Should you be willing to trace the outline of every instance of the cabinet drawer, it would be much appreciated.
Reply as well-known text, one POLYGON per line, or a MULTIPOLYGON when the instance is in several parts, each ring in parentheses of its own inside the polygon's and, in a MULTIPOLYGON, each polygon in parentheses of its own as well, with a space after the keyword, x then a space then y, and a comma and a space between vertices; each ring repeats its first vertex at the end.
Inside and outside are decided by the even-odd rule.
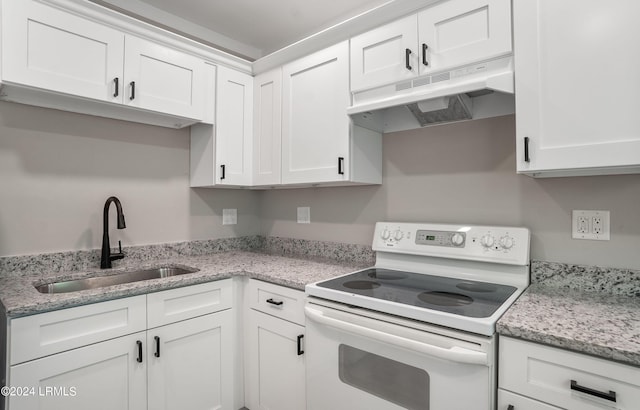
POLYGON ((232 307, 232 286, 231 279, 217 281, 147 294, 147 319, 148 329, 227 309, 232 307))
POLYGON ((546 402, 567 409, 593 410, 615 408, 621 410, 636 409, 640 399, 640 368, 634 367, 552 347, 505 337, 501 337, 500 344, 499 383, 501 388, 536 399, 542 399, 546 402), (598 394, 607 396, 611 399, 597 397, 598 394))
POLYGON ((92 304, 14 319, 10 320, 10 364, 13 365, 37 358, 132 333, 145 330, 146 326, 145 306, 146 295, 133 297, 92 304))
POLYGON ((305 296, 304 292, 297 290, 256 280, 250 280, 248 288, 249 307, 256 310, 299 324, 304 326, 305 321, 304 312, 304 301, 305 296))
POLYGON ((498 405, 497 410, 562 410, 557 407, 546 404, 539 401, 535 400, 516 394, 500 389, 498 391, 498 405))

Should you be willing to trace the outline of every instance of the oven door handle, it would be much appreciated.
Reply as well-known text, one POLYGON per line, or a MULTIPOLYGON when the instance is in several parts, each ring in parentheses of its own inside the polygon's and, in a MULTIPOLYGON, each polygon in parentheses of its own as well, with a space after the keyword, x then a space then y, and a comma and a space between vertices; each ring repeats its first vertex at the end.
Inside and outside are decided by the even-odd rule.
POLYGON ((322 311, 306 306, 305 307, 305 312, 308 318, 318 323, 361 336, 380 341, 421 353, 426 355, 466 364, 481 365, 488 365, 488 357, 486 353, 455 346, 450 348, 444 348, 421 342, 351 323, 325 316, 322 311))

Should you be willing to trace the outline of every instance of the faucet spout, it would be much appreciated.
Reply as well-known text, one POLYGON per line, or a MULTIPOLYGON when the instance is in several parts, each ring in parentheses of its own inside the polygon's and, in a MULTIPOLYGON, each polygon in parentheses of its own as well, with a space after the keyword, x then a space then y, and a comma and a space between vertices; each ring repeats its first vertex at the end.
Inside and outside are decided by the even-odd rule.
POLYGON ((122 252, 121 247, 117 253, 111 253, 109 237, 108 230, 109 232, 109 210, 111 203, 115 203, 117 214, 117 229, 122 229, 126 228, 125 220, 121 204, 118 198, 114 196, 110 196, 105 203, 103 213, 103 233, 101 259, 101 269, 107 269, 112 267, 111 261, 121 259, 125 256, 122 252))

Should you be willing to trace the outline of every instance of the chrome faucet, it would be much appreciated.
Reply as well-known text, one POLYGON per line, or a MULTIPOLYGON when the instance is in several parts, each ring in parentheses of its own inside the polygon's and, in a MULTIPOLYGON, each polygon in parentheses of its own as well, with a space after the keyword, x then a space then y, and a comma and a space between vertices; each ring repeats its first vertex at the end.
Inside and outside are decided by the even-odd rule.
POLYGON ((108 231, 109 229, 109 208, 111 203, 114 202, 116 206, 117 214, 117 229, 124 229, 126 226, 121 204, 118 198, 114 196, 110 196, 105 202, 103 214, 103 234, 101 260, 101 269, 111 268, 112 266, 111 262, 114 260, 121 259, 125 257, 122 251, 121 243, 119 240, 119 252, 111 254, 108 231))

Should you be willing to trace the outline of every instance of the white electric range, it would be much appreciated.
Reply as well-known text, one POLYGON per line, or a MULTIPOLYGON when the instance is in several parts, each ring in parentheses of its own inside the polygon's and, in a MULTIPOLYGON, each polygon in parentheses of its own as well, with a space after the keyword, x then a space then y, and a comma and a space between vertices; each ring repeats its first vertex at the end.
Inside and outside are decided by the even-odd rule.
POLYGON ((307 383, 309 409, 354 409, 489 410, 495 407, 496 373, 495 323, 529 284, 529 232, 526 228, 416 223, 398 223, 382 222, 376 224, 373 247, 376 252, 375 267, 307 285, 308 300, 305 310, 307 318, 307 383))

